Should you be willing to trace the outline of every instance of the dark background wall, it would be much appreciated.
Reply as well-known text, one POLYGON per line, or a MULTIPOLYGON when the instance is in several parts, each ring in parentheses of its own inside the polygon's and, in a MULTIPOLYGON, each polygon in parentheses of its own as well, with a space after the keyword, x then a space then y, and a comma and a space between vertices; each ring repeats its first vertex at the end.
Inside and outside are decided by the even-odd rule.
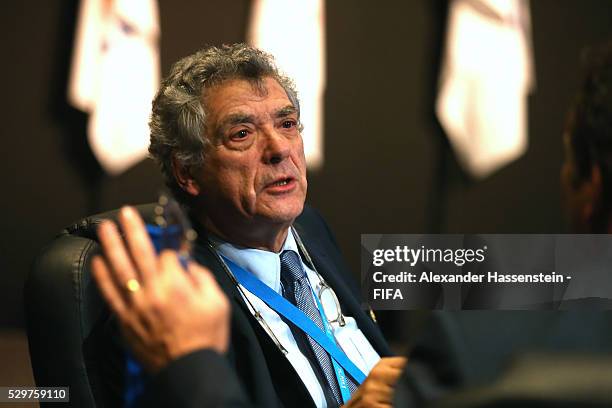
MULTIPOLYGON (((328 74, 325 113, 325 165, 321 171, 310 173, 309 201, 327 216, 348 259, 358 274, 360 233, 478 232, 551 233, 564 231, 558 177, 562 156, 560 138, 564 114, 579 83, 579 53, 585 45, 601 42, 612 37, 612 13, 609 0, 537 0, 531 2, 537 87, 529 102, 530 147, 525 156, 482 182, 471 182, 459 169, 433 117, 433 103, 447 2, 443 0, 381 1, 328 0, 326 5, 328 74)), ((113 180, 104 176, 87 148, 85 132, 86 117, 66 104, 65 93, 77 5, 76 0, 55 0, 37 6, 27 2, 11 2, 4 5, 0 22, 2 103, 2 130, 0 245, 0 327, 23 327, 21 288, 34 254, 66 224, 90 213, 114 208, 126 203, 152 202, 162 182, 153 163, 146 161, 113 180)), ((204 45, 244 40, 249 0, 160 1, 162 33, 161 48, 163 74, 167 73, 171 63, 204 45)))

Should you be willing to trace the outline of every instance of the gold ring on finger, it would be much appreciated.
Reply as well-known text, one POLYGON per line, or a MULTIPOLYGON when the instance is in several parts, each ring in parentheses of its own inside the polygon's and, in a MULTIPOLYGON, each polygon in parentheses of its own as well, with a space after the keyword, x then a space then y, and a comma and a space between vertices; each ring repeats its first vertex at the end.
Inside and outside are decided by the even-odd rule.
POLYGON ((134 278, 132 278, 128 280, 125 285, 127 290, 132 293, 134 293, 140 290, 141 286, 138 280, 134 278))

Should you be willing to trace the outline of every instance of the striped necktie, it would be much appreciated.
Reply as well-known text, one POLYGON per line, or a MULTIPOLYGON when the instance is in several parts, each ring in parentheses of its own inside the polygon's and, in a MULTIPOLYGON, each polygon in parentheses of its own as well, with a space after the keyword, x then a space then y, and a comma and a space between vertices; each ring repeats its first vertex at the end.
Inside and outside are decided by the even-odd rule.
MULTIPOLYGON (((283 285, 283 296, 292 303, 312 320, 323 332, 324 328, 321 316, 314 302, 311 287, 298 255, 293 250, 286 250, 280 255, 281 267, 281 281, 283 285)), ((328 353, 317 342, 304 332, 298 331, 305 335, 329 386, 338 405, 342 405, 343 403, 341 395, 331 360, 328 353)), ((356 386, 350 377, 346 376, 351 394, 356 390, 356 386)))

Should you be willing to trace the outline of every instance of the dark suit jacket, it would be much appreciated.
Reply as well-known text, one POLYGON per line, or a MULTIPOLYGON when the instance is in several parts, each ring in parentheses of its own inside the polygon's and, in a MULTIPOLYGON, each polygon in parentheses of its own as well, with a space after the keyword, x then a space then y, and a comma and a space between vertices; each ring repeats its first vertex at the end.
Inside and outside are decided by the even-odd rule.
MULTIPOLYGON (((225 357, 208 350, 202 350, 173 362, 151 381, 145 393, 142 406, 174 406, 199 408, 217 406, 255 406, 268 408, 279 407, 312 407, 314 403, 308 391, 291 365, 274 343, 252 316, 237 289, 209 248, 205 244, 205 233, 199 231, 201 240, 196 247, 194 256, 197 261, 210 269, 231 301, 232 308, 230 349, 225 357)), ((327 225, 318 213, 307 207, 296 220, 294 225, 319 272, 338 295, 344 314, 353 317, 366 337, 381 356, 391 355, 388 347, 378 327, 362 309, 359 290, 341 255, 338 247, 327 225)))

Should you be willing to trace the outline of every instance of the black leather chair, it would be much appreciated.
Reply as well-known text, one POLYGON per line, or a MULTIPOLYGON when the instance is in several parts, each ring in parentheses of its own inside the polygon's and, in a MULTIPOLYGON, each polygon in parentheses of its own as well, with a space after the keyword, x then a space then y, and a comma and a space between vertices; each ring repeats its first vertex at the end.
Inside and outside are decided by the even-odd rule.
MULTIPOLYGON (((116 219, 117 210, 85 218, 65 228, 37 257, 27 279, 24 291, 28 339, 34 377, 38 386, 69 386, 70 406, 82 408, 93 407, 117 407, 121 405, 120 392, 124 375, 123 360, 109 361, 112 356, 122 355, 115 349, 123 346, 118 342, 110 345, 108 340, 102 340, 102 334, 107 339, 108 331, 117 331, 116 327, 90 273, 90 263, 92 256, 100 252, 95 229, 103 219, 116 219)), ((154 204, 136 206, 147 223, 154 218, 154 204)))

